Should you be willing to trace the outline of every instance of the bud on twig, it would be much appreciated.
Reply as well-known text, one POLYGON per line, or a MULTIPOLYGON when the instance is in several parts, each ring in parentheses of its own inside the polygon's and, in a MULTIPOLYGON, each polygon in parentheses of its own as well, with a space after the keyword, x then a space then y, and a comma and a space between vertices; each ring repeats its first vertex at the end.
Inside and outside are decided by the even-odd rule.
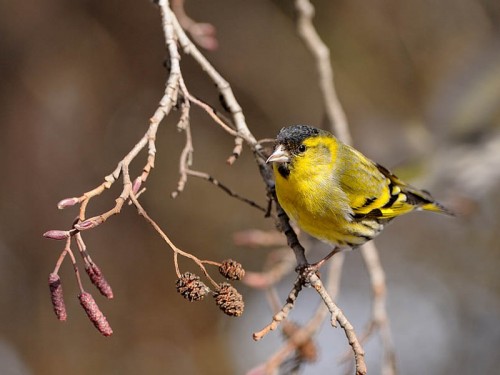
POLYGON ((222 275, 226 278, 232 280, 240 280, 244 277, 245 273, 245 271, 240 263, 231 259, 227 259, 223 261, 219 267, 219 271, 221 275, 222 275))
POLYGON ((77 230, 82 231, 94 228, 103 223, 103 219, 99 216, 95 216, 95 217, 90 218, 83 221, 74 225, 74 226, 77 230))
POLYGON ((185 272, 176 282, 176 286, 177 292, 181 294, 185 298, 191 302, 195 301, 199 301, 203 299, 209 293, 209 289, 201 280, 200 282, 200 277, 190 272, 185 272))
POLYGON ((207 50, 212 51, 218 49, 218 41, 215 35, 216 31, 215 27, 211 24, 207 23, 193 23, 189 28, 189 32, 198 45, 207 50))
POLYGON ((95 301, 90 293, 86 292, 82 292, 78 297, 82 306, 90 319, 99 332, 105 336, 110 336, 113 332, 111 327, 108 322, 106 318, 100 310, 95 301))
POLYGON ((228 283, 220 283, 217 289, 214 294, 216 304, 226 315, 238 317, 242 315, 244 310, 244 303, 242 295, 231 285, 228 283))
POLYGON ((142 184, 142 180, 140 176, 134 180, 132 187, 132 192, 135 194, 137 194, 139 191, 142 184))
POLYGON ((67 198, 60 201, 57 205, 58 209, 64 209, 68 207, 73 206, 79 202, 79 198, 75 197, 71 197, 73 198, 67 198))
POLYGON ((61 321, 66 321, 67 317, 67 314, 63 297, 63 293, 61 281, 59 275, 55 273, 50 273, 48 281, 49 281, 49 285, 52 303, 54 311, 57 317, 61 321))
POLYGON ((99 267, 96 264, 92 263, 86 266, 85 269, 91 281, 98 289, 102 295, 110 299, 114 298, 113 297, 113 292, 111 287, 107 281, 104 277, 99 267))
POLYGON ((50 230, 46 232, 42 235, 46 238, 56 240, 61 240, 68 239, 71 235, 70 231, 54 230, 50 230))

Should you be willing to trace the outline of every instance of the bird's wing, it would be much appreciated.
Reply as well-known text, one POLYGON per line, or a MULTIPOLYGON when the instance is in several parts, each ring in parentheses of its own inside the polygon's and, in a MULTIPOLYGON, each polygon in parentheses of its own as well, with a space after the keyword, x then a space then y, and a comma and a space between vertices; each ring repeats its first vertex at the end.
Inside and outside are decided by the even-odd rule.
POLYGON ((417 190, 413 188, 411 192, 407 189, 407 185, 385 168, 368 159, 356 150, 349 147, 344 151, 348 153, 346 160, 350 161, 347 165, 340 178, 341 187, 346 193, 349 198, 351 208, 355 219, 376 219, 387 220, 413 210, 419 198, 424 199, 428 202, 425 191, 421 193, 417 190))
POLYGON ((389 186, 394 186, 400 189, 401 193, 404 197, 401 202, 398 198, 392 208, 397 211, 402 206, 408 206, 412 209, 419 208, 430 211, 442 213, 453 216, 454 214, 434 199, 428 191, 422 189, 418 189, 402 181, 383 166, 377 165, 377 167, 382 174, 390 180, 389 186))
POLYGON ((354 220, 361 220, 369 219, 386 221, 416 209, 421 209, 453 215, 454 214, 437 202, 427 191, 418 189, 404 182, 386 168, 372 161, 353 148, 345 145, 344 154, 345 168, 340 172, 339 181, 342 189, 347 195, 354 220))

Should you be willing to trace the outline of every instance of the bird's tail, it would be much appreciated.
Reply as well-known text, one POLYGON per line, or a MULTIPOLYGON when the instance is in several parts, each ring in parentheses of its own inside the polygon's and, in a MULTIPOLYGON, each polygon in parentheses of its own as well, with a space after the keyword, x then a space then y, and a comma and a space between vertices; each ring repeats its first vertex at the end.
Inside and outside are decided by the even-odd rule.
MULTIPOLYGON (((456 216, 453 212, 435 200, 428 191, 424 190, 418 189, 408 184, 406 184, 384 167, 377 164, 377 167, 381 173, 390 179, 391 183, 399 187, 406 196, 406 203, 414 207, 412 209, 418 209, 445 214, 452 216, 456 216)), ((412 210, 410 208, 404 211, 407 212, 412 210)))
POLYGON ((407 186, 405 192, 409 201, 420 209, 428 211, 440 213, 452 216, 456 216, 453 212, 440 203, 435 200, 428 191, 412 188, 414 187, 407 186))
POLYGON ((455 216, 455 214, 450 210, 438 202, 434 201, 433 202, 425 203, 420 207, 424 210, 445 214, 451 216, 455 216))

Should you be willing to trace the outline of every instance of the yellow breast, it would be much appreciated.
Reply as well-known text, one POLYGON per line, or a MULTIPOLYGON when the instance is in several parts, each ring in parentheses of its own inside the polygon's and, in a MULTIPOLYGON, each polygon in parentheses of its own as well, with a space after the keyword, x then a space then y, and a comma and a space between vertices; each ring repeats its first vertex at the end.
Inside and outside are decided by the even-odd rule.
POLYGON ((342 245, 348 242, 358 243, 357 239, 349 234, 347 225, 351 220, 350 214, 351 212, 346 195, 341 189, 334 172, 336 158, 332 156, 332 148, 326 148, 323 143, 318 146, 314 145, 308 145, 314 152, 308 153, 304 156, 296 156, 290 167, 290 173, 284 177, 279 171, 279 165, 275 164, 274 168, 278 201, 290 218, 294 220, 300 228, 315 237, 328 242, 342 245))

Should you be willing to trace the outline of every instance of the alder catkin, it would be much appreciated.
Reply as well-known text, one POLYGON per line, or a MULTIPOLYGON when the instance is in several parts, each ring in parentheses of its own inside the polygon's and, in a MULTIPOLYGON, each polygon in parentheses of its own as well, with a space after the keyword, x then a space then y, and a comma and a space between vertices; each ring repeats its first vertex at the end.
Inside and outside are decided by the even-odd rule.
POLYGON ((87 292, 83 292, 77 296, 87 315, 94 325, 102 335, 106 336, 110 336, 113 332, 111 327, 106 318, 100 310, 94 299, 90 293, 87 292))
POLYGON ((49 281, 49 285, 51 297, 51 300, 55 314, 60 321, 66 321, 67 315, 66 309, 63 297, 63 293, 61 281, 59 275, 55 273, 50 273, 48 281, 49 281))
POLYGON ((91 281, 98 289, 102 295, 110 299, 112 299, 114 295, 111 287, 107 281, 102 274, 101 270, 95 263, 91 263, 84 268, 89 277, 91 281))

